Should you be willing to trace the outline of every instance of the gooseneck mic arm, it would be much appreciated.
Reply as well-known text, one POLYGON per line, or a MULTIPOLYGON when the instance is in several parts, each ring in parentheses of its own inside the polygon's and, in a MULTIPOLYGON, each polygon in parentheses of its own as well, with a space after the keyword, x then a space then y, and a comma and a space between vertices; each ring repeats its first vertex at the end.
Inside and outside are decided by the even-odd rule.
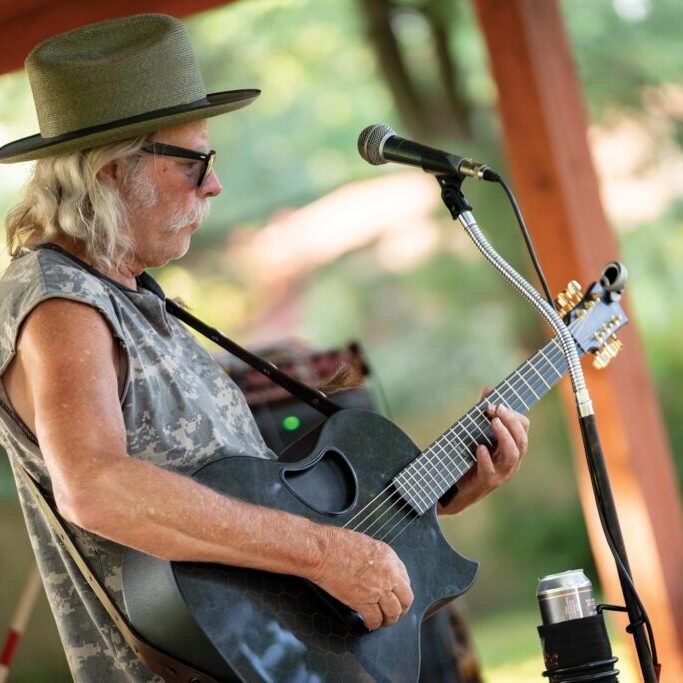
POLYGON ((438 175, 437 179, 442 188, 442 197, 453 217, 458 220, 483 256, 541 315, 553 330, 557 337, 565 357, 578 411, 581 416, 593 414, 593 406, 586 386, 578 352, 573 338, 559 315, 522 276, 497 253, 487 240, 479 228, 471 211, 471 207, 460 190, 460 180, 438 175))

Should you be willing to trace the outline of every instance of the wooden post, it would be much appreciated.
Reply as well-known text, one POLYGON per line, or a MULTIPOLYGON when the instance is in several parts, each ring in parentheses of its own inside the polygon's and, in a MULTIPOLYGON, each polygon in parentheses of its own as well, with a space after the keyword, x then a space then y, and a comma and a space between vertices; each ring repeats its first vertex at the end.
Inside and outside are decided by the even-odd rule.
MULTIPOLYGON (((499 95, 499 107, 512 179, 544 270, 555 292, 573 278, 585 284, 596 279, 604 263, 619 257, 617 241, 607 221, 600 200, 596 176, 587 142, 587 123, 575 69, 556 0, 474 0, 499 95)), ((586 368, 587 383, 592 396, 626 546, 637 587, 652 620, 665 683, 683 682, 683 518, 669 446, 634 320, 619 335, 625 347, 617 359, 602 373, 586 368)), ((577 477, 591 544, 608 602, 624 604, 613 563, 598 521, 576 423, 574 401, 567 385, 563 394, 568 417, 574 427, 577 477)))

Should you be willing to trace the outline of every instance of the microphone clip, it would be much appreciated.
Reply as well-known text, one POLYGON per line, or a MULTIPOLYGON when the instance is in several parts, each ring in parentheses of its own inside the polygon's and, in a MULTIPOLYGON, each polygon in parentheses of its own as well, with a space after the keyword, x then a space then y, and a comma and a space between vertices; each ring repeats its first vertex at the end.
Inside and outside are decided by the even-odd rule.
POLYGON ((461 188, 464 177, 458 174, 450 175, 437 175, 436 179, 441 188, 441 196, 444 203, 455 221, 462 213, 472 210, 472 206, 462 192, 461 188))

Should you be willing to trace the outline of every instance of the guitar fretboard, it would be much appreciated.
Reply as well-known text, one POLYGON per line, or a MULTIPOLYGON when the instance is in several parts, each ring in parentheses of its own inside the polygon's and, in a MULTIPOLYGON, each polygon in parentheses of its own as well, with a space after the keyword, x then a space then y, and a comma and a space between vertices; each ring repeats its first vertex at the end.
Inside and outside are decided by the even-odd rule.
POLYGON ((513 372, 439 437, 393 479, 392 483, 401 496, 418 514, 422 514, 435 505, 439 498, 459 480, 476 462, 474 454, 480 444, 486 445, 493 453, 496 443, 486 411, 488 404, 503 404, 524 415, 567 373, 566 363, 557 339, 553 339, 513 372))

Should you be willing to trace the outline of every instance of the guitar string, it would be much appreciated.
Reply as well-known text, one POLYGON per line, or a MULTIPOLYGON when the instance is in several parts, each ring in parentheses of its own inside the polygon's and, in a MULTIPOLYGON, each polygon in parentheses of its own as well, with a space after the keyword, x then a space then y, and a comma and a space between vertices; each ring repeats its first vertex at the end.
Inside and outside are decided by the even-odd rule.
MULTIPOLYGON (((530 391, 537 400, 541 400, 524 376, 524 372, 530 367, 538 374, 538 372, 533 364, 533 358, 527 361, 514 373, 499 386, 509 388, 527 412, 529 410, 529 406, 519 393, 514 385, 510 383, 509 379, 520 380, 530 391)), ((475 441, 468 429, 459 423, 445 432, 439 440, 443 442, 444 438, 452 448, 457 452, 457 447, 453 447, 453 443, 450 439, 450 436, 454 436, 462 443, 464 443, 454 429, 461 426, 470 438, 475 441)), ((469 413, 477 410, 479 414, 478 417, 484 417, 484 413, 477 403, 466 415, 471 422, 476 425, 480 432, 482 431, 478 424, 474 423, 469 413)), ((431 453, 438 456, 434 451, 434 448, 439 445, 437 440, 432 445, 425 450, 424 454, 431 453)), ((550 364, 558 375, 558 378, 562 376, 550 361, 550 364)), ((543 377, 539 375, 548 389, 550 387, 543 377)), ((440 445, 442 452, 448 455, 448 452, 440 445)), ((548 364, 548 359, 543 356, 548 364)), ((553 339, 554 344, 559 347, 553 339)), ((512 400, 507 402, 512 404, 512 400)), ((539 351, 535 355, 539 355, 539 351)), ((521 391, 524 391, 522 386, 521 391)))
MULTIPOLYGON (((356 515, 347 522, 347 525, 350 524, 360 515, 366 510, 368 506, 372 504, 381 495, 387 490, 385 489, 378 494, 375 499, 370 501, 360 510, 356 514, 356 515)), ((469 448, 465 443, 457 432, 453 432, 453 426, 446 432, 447 435, 450 431, 462 445, 465 446, 466 452, 470 459, 473 459, 472 455, 468 452, 469 448)), ((405 475, 403 483, 406 491, 410 488, 412 488, 414 493, 414 486, 415 480, 411 481, 410 482, 409 475, 405 475), (410 483, 410 486, 406 485, 410 483)), ((436 443, 435 441, 431 446, 424 450, 426 452, 433 448, 436 443)), ((386 489, 392 488, 390 484, 386 489)), ((526 362, 528 363, 531 362, 533 358, 526 362)), ((455 451, 458 452, 458 448, 454 448, 455 451)), ((449 444, 453 445, 452 443, 449 439, 449 444)), ((418 456, 417 460, 421 456, 418 456)), ((399 494, 398 493, 400 499, 400 492, 399 494)), ((471 436, 470 434, 470 438, 472 438, 471 436)), ((374 510, 370 513, 374 512, 374 510)), ((362 520, 361 523, 362 525, 362 520)))
MULTIPOLYGON (((477 404, 468 412, 478 412, 480 417, 485 417, 485 413, 482 409, 482 405, 487 405, 491 402, 489 399, 494 398, 496 393, 502 399, 504 403, 513 403, 508 399, 512 396, 516 397, 528 411, 529 407, 520 395, 513 383, 519 380, 529 388, 534 396, 538 399, 539 398, 524 377, 522 373, 532 365, 539 353, 537 352, 532 358, 527 361, 519 368, 501 383, 498 388, 486 397, 486 401, 481 401, 477 404), (505 395, 510 393, 510 396, 505 395)), ((393 509, 394 513, 390 519, 384 522, 380 528, 373 533, 381 532, 384 527, 394 519, 396 515, 401 513, 404 510, 396 510, 391 507, 380 515, 379 519, 371 520, 372 515, 378 513, 385 504, 393 505, 392 498, 397 496, 399 501, 405 508, 406 503, 397 490, 394 495, 390 494, 388 498, 376 508, 371 511, 369 515, 354 528, 356 530, 360 529, 364 522, 370 522, 370 525, 362 532, 369 533, 372 526, 376 524, 393 509)), ((465 472, 459 468, 459 463, 468 469, 468 464, 462 453, 460 453, 457 448, 454 448, 456 455, 460 457, 460 462, 454 461, 448 452, 442 448, 442 452, 450 461, 449 465, 454 465, 461 477, 465 472)), ((431 454, 435 456, 439 460, 440 464, 444 464, 439 455, 434 449, 438 442, 436 440, 431 446, 424 451, 422 455, 431 454)), ((452 428, 445 433, 446 439, 451 446, 452 444, 447 435, 450 433, 456 436, 463 443, 455 431, 452 428)), ((469 431, 465 427, 465 431, 473 442, 475 449, 478 445, 476 440, 469 431)), ((543 355, 544 360, 553 368, 558 376, 562 376, 547 358, 543 355)), ((474 421, 469 413, 467 416, 473 424, 475 424, 482 434, 488 437, 474 421)), ((376 496, 374 501, 387 491, 390 487, 389 487, 376 496)), ((351 523, 358 515, 360 511, 347 524, 351 523)), ((468 452, 467 455, 472 459, 472 454, 468 452)), ((395 525, 388 531, 390 532, 397 526, 395 525)), ((436 491, 431 490, 432 497, 436 491)), ((420 496, 420 503, 424 502, 420 496)), ((489 445, 491 444, 487 437, 489 445)), ((458 427, 457 423, 454 427, 458 427)), ((414 463, 420 458, 418 457, 414 463)), ((547 387, 547 382, 544 381, 547 387)))
MULTIPOLYGON (((488 399, 492 398, 492 394, 497 393, 500 398, 508 398, 503 396, 503 393, 506 388, 512 388, 509 380, 516 380, 519 376, 521 379, 521 374, 528 366, 534 367, 533 364, 540 352, 538 352, 523 364, 518 370, 500 384, 500 388, 496 390, 486 397, 487 399, 487 405, 490 401, 488 399)), ((392 488, 391 484, 382 491, 372 500, 367 503, 352 519, 347 522, 346 526, 350 525, 358 516, 364 512, 367 507, 377 500, 380 496, 388 492, 392 488)), ((369 520, 373 514, 377 513, 382 506, 386 503, 392 504, 391 497, 392 499, 392 495, 390 495, 388 500, 385 501, 377 508, 370 511, 370 514, 360 521, 358 525, 353 528, 355 529, 359 529, 363 523, 369 520)), ((546 362, 554 369, 556 374, 561 377, 562 376, 552 364, 552 363, 548 361, 544 354, 540 354, 546 362)), ((445 433, 447 434, 451 432, 463 443, 459 436, 456 432, 453 432, 453 429, 458 427, 458 423, 445 433)), ((459 452, 456 447, 456 454, 460 456, 463 465, 467 467, 467 463, 463 458, 463 454, 459 452)), ((484 413, 480 407, 478 403, 474 409, 478 410, 480 415, 484 417, 484 413)), ((469 432, 465 429, 466 432, 470 438, 474 443, 475 449, 477 445, 476 441, 469 432)), ((397 496, 400 501, 404 500, 399 491, 396 491, 394 488, 395 492, 395 496, 397 496)), ((425 453, 429 452, 431 447, 433 449, 434 445, 438 442, 435 441, 430 448, 426 449, 425 453)), ((472 460, 472 454, 468 452, 467 454, 472 460)), ((458 470, 458 472, 462 474, 460 468, 456 466, 458 470)), ((547 382, 543 380, 547 387, 547 382)), ((408 489, 407 488, 404 484, 404 488, 408 489)), ((483 404, 483 401, 479 403, 483 404)), ((526 404, 522 400, 522 403, 526 404)), ((434 491, 432 491, 433 496, 434 491)), ((425 502, 421 500, 420 502, 425 502)), ((552 340, 553 342, 556 340, 552 340)), ((453 443, 449 441, 449 443, 453 443)))
MULTIPOLYGON (((521 399, 511 383, 511 380, 514 381, 521 378, 522 371, 526 369, 524 365, 518 371, 502 383, 500 389, 496 392, 492 392, 493 394, 497 393, 501 398, 506 399, 508 398, 507 394, 509 389, 521 399)), ((467 470, 467 463, 462 456, 464 454, 458 452, 456 448, 456 452, 460 457, 460 462, 467 470)), ((478 404, 474 409, 479 411, 480 415, 483 416, 483 412, 478 404)), ((434 445, 424 452, 427 453, 434 453, 434 445)), ((373 524, 376 524, 378 520, 374 520, 371 524, 365 531, 368 532, 373 524)), ((461 476, 463 472, 458 465, 455 466, 461 476)), ((470 438, 473 440, 475 448, 478 445, 470 433, 470 438)), ((392 521, 396 514, 393 514, 389 521, 392 521)), ((391 503, 391 496, 387 502, 391 503)), ((526 406, 526 404, 522 399, 522 403, 526 406)), ((386 516, 387 512, 385 512, 382 516, 386 516)), ((443 452, 448 455, 446 451, 443 452)), ((451 464, 453 461, 451 457, 451 464)), ((471 454, 467 454, 471 457, 471 454)), ((432 496, 434 493, 432 490, 432 496)))
MULTIPOLYGON (((386 527, 394 521, 396 517, 402 515, 405 509, 397 508, 392 506, 384 511, 381 515, 373 520, 369 515, 365 520, 371 523, 363 530, 363 532, 370 535, 377 536, 383 532, 386 527), (382 520, 387 515, 393 511, 393 514, 387 519, 382 520), (380 526, 374 529, 372 527, 380 523, 381 522, 380 526)), ((407 516, 403 515, 398 521, 391 526, 388 533, 389 533, 407 516)), ((467 464, 462 457, 463 454, 459 454, 461 457, 461 462, 467 470, 467 464)), ((460 476, 464 473, 457 464, 455 466, 460 476)), ((387 501, 390 505, 392 502, 391 495, 387 501)), ((379 512, 381 506, 375 509, 375 512, 379 512)), ((435 492, 431 490, 432 497, 434 497, 435 492)), ((404 500, 399 495, 400 501, 404 500)), ((411 512, 417 513, 411 508, 411 512)), ((475 447, 477 445, 475 441, 474 443, 475 447)), ((419 502, 424 503, 421 499, 419 502)), ((446 451, 445 455, 449 455, 446 451)), ((435 454, 438 459, 438 454, 435 454)), ((457 477, 458 480, 461 477, 457 477)))
MULTIPOLYGON (((559 360, 564 371, 560 373, 557 369, 544 353, 542 348, 536 355, 540 352, 543 357, 551 368, 557 373, 559 379, 563 377, 566 372, 566 364, 561 346, 557 338, 552 338, 551 343, 559 353, 559 360)), ((400 524, 401 520, 390 529, 381 540, 385 541, 389 544, 393 543, 399 535, 405 531, 419 515, 413 515, 413 518, 391 538, 387 540, 389 534, 400 524)), ((572 332, 576 338, 576 332, 580 330, 588 320, 580 320, 572 332)), ((539 374, 549 390, 551 387, 547 383, 543 377, 539 374)), ((531 367, 536 370, 534 364, 530 363, 531 367)), ((521 370, 527 362, 519 369, 521 370)))
MULTIPOLYGON (((525 403, 521 398, 510 381, 516 380, 524 368, 524 364, 518 371, 501 383, 499 390, 494 390, 493 394, 498 394, 500 398, 509 398, 503 394, 509 391, 518 397, 522 403, 528 408, 525 403)), ((394 514, 389 519, 385 521, 381 527, 373 532, 375 534, 381 533, 388 523, 391 523, 403 510, 394 510, 394 514)), ((482 401, 471 410, 478 410, 481 416, 484 416, 484 412, 481 409, 480 405, 485 403, 482 401)), ((364 530, 364 533, 371 533, 370 528, 380 520, 374 520, 369 527, 364 530)), ((390 528, 388 533, 392 533, 393 529, 403 520, 399 519, 399 521, 390 528)), ((464 474, 456 464, 456 467, 460 475, 464 474)), ((380 518, 385 516, 390 511, 385 511, 380 518)), ((473 438, 475 449, 478 444, 473 438)), ((467 468, 467 463, 463 461, 462 463, 467 468)), ((391 503, 391 496, 387 502, 391 503)), ((485 397, 488 399, 491 395, 485 397)), ((462 454, 458 453, 462 458, 462 454)))
MULTIPOLYGON (((412 523, 420 515, 415 515, 410 521, 392 537, 388 538, 389 534, 403 521, 407 518, 401 520, 396 524, 386 533, 384 535, 381 540, 389 544, 393 543, 412 523)), ((560 346, 556 339, 551 340, 555 345, 560 353, 560 361, 565 360, 560 346)), ((557 372, 558 372, 554 365, 548 360, 549 365, 557 372)), ((565 373, 564 372, 558 377, 562 377, 565 373)), ((547 358, 544 353, 544 358, 547 358)), ((580 326, 576 325, 578 329, 580 326)))
MULTIPOLYGON (((546 386, 549 391, 552 388, 538 371, 534 364, 534 357, 540 354, 549 366, 557 375, 557 380, 561 379, 566 372, 566 364, 563 351, 557 338, 553 338, 547 346, 554 347, 559 354, 559 359, 553 359, 559 361, 562 372, 559 371, 552 362, 541 349, 512 374, 512 378, 518 375, 523 379, 522 371, 528 366, 532 368, 539 376, 546 386)), ((419 515, 417 512, 411 509, 412 514, 412 518, 405 527, 398 532, 390 539, 386 542, 390 544, 402 533, 406 530, 419 515)), ((586 318, 578 322, 572 332, 576 337, 576 332, 581 330, 587 322, 586 318)), ((406 516, 391 528, 384 536, 381 540, 385 540, 388 536, 401 522, 407 518, 406 516)), ((508 384, 508 377, 498 386, 503 387, 503 385, 508 384)), ((500 393, 497 388, 494 392, 500 393)), ((550 348, 548 352, 550 356, 550 348)), ((478 403, 475 407, 478 408, 478 403)), ((457 422, 454 426, 457 427, 457 422)))
MULTIPOLYGON (((420 515, 414 515, 411 520, 405 516, 401 519, 392 527, 387 531, 384 531, 382 537, 379 539, 391 545, 415 520, 420 515), (390 534, 406 519, 409 521, 393 535, 389 538, 390 534)), ((564 373, 559 373, 557 369, 544 353, 543 358, 547 361, 549 366, 558 374, 558 378, 562 377, 564 373)), ((559 344, 556 344, 557 348, 560 349, 559 344)), ((562 360, 562 354, 560 360, 562 360)), ((554 338, 552 341, 555 342, 554 338)))

